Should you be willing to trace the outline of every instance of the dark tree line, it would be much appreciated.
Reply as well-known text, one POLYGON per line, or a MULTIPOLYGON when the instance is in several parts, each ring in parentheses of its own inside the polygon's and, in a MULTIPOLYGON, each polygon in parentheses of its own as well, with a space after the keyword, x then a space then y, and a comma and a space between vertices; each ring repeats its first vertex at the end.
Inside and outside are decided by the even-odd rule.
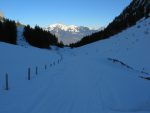
POLYGON ((129 6, 124 9, 122 13, 111 22, 105 29, 101 31, 85 37, 76 43, 70 44, 70 47, 79 47, 96 41, 108 38, 122 31, 123 30, 136 24, 137 21, 144 17, 148 18, 150 13, 150 7, 149 0, 143 0, 141 4, 138 3, 137 0, 133 0, 129 6))
MULTIPOLYGON (((53 35, 49 32, 44 30, 38 26, 35 26, 35 28, 32 28, 28 25, 24 27, 24 30, 23 34, 26 40, 30 45, 40 48, 48 48, 51 46, 49 45, 54 45, 62 48, 63 46, 64 48, 64 44, 62 42, 58 42, 58 38, 54 35, 53 35)), ((14 21, 7 19, 1 18, 0 21, 0 41, 12 44, 17 44, 17 26, 24 26, 21 23, 17 22, 17 23, 14 21)))
POLYGON ((36 26, 33 28, 32 28, 28 25, 26 26, 25 26, 23 35, 24 35, 25 38, 28 43, 33 46, 40 48, 48 48, 51 46, 49 45, 54 45, 62 47, 64 46, 63 43, 58 43, 58 40, 56 36, 45 30, 44 30, 38 26, 36 26))
POLYGON ((17 29, 15 21, 12 21, 8 19, 4 19, 0 21, 0 41, 12 44, 16 44, 17 40, 17 29))

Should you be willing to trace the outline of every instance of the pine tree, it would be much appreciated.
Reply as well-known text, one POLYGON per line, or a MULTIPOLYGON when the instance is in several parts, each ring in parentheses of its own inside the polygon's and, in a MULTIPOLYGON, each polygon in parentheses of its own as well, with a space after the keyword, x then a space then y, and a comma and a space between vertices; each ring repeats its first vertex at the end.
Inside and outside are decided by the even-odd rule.
POLYGON ((15 21, 7 20, 9 19, 4 19, 4 22, 1 22, 0 25, 0 41, 7 42, 7 43, 16 44, 17 40, 17 29, 15 21))
POLYGON ((38 26, 37 25, 33 28, 32 28, 28 25, 24 27, 24 33, 23 33, 27 42, 31 45, 39 48, 48 48, 46 49, 50 48, 50 45, 57 45, 58 43, 58 39, 54 36, 56 35, 53 35, 49 32, 44 30, 38 26))

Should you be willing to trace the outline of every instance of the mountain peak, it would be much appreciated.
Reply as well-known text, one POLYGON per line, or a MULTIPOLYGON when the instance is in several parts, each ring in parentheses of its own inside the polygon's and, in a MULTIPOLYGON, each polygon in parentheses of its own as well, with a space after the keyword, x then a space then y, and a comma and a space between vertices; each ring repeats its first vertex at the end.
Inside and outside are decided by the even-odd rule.
POLYGON ((57 23, 58 24, 53 24, 48 26, 48 30, 51 30, 49 31, 54 30, 60 29, 58 30, 60 30, 74 32, 78 32, 78 26, 72 25, 68 25, 57 23))
POLYGON ((63 41, 64 44, 68 44, 77 42, 78 41, 85 36, 86 36, 99 31, 100 30, 94 30, 88 27, 83 26, 69 25, 67 25, 58 23, 56 24, 49 25, 47 28, 44 28, 49 31, 53 34, 57 36, 59 40, 59 41, 63 41))
POLYGON ((62 27, 67 26, 65 24, 57 23, 56 24, 52 24, 48 26, 50 27, 62 27))

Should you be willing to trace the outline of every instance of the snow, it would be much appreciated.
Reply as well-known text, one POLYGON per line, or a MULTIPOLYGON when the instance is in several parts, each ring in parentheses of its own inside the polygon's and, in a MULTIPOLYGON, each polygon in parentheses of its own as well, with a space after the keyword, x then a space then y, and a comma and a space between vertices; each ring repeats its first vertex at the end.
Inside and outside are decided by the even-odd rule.
POLYGON ((68 44, 74 43, 78 41, 84 37, 92 34, 93 33, 97 32, 103 29, 104 28, 96 29, 95 30, 87 27, 81 26, 70 25, 58 24, 51 24, 53 25, 49 25, 49 27, 45 28, 44 29, 51 32, 53 34, 57 36, 59 41, 61 41, 66 45, 70 45, 68 44))
POLYGON ((52 50, 44 50, 31 47, 23 48, 25 47, 16 46, 3 43, 0 43, 0 52, 2 53, 0 58, 0 113, 150 113, 150 81, 141 78, 140 76, 150 76, 140 72, 144 69, 145 72, 150 73, 150 61, 150 54, 148 50, 150 47, 150 18, 146 19, 143 19, 134 26, 108 39, 101 41, 96 42, 79 48, 74 49, 66 48, 60 49, 52 46, 52 50), (134 68, 135 70, 130 69, 116 62, 108 60, 108 58, 116 59, 134 68), (4 80, 6 72, 9 76, 9 89, 7 92, 5 89, 5 84, 4 80), (31 70, 31 80, 27 80, 27 70, 30 66, 31 70), (38 66, 38 75, 35 74, 35 67, 38 66), (47 65, 47 70, 44 69, 45 64, 47 65), (51 67, 50 64, 54 64, 51 67))
MULTIPOLYGON (((57 24, 53 24, 48 26, 46 29, 50 31, 57 29, 60 29, 64 31, 76 32, 74 33, 78 32, 76 33, 80 32, 81 27, 83 29, 95 30, 99 30, 98 29, 91 28, 86 27, 82 26, 71 25, 67 25, 58 23, 57 24)), ((100 30, 104 29, 104 27, 102 27, 100 28, 99 29, 100 30)))
POLYGON ((29 47, 30 45, 27 41, 26 43, 25 37, 23 35, 24 27, 20 26, 21 27, 17 27, 17 45, 19 45, 25 47, 29 47))
POLYGON ((68 30, 72 32, 79 32, 77 28, 78 28, 78 26, 72 25, 68 26, 64 24, 52 24, 51 26, 50 24, 48 28, 50 31, 55 29, 58 28, 62 29, 60 30, 68 31, 68 30))

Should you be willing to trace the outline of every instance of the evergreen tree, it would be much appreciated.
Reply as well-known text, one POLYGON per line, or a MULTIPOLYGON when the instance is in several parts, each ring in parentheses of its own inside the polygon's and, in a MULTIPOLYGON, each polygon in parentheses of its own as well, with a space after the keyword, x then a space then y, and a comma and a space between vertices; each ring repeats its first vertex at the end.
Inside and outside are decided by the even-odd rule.
POLYGON ((9 19, 4 19, 4 22, 0 22, 0 41, 7 42, 7 43, 16 44, 17 38, 17 29, 15 21, 7 20, 9 19))
POLYGON ((58 39, 54 36, 56 35, 53 35, 49 32, 44 30, 38 26, 35 26, 35 28, 31 28, 28 24, 26 27, 25 25, 24 32, 25 33, 23 33, 27 42, 31 45, 39 48, 49 48, 51 44, 52 45, 58 45, 58 39))
POLYGON ((64 46, 63 42, 61 40, 57 45, 58 47, 63 48, 64 46))

